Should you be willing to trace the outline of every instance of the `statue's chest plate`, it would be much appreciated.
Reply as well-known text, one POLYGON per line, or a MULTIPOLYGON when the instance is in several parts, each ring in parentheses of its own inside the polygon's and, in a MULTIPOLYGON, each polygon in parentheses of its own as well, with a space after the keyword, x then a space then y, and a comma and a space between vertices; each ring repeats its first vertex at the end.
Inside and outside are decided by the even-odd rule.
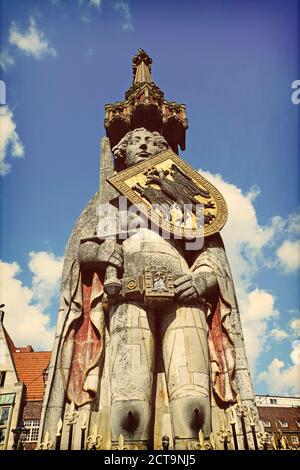
POLYGON ((227 208, 224 198, 218 190, 202 176, 170 150, 166 150, 152 158, 124 170, 113 176, 108 181, 146 216, 148 220, 162 231, 175 235, 179 238, 192 239, 211 235, 221 230, 227 219, 227 208))
POLYGON ((142 229, 133 236, 123 242, 124 264, 124 275, 128 276, 139 275, 144 275, 145 271, 150 270, 155 267, 158 271, 164 267, 164 269, 176 276, 189 272, 189 268, 187 262, 170 242, 155 234, 152 235, 152 231, 142 229))
POLYGON ((170 299, 174 297, 174 280, 183 274, 189 272, 189 268, 185 260, 170 242, 155 234, 150 231, 143 229, 123 242, 124 262, 124 270, 123 283, 125 297, 139 290, 146 299, 170 299))

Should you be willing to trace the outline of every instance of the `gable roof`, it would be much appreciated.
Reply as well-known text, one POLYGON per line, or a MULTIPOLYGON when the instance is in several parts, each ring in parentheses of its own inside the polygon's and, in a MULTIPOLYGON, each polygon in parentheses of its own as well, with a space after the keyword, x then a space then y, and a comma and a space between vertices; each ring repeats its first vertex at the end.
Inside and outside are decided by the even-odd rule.
POLYGON ((6 370, 13 374, 11 378, 15 384, 18 382, 18 376, 13 357, 14 347, 13 341, 11 339, 3 325, 2 321, 0 321, 0 339, 5 341, 4 342, 6 361, 4 358, 4 361, 6 370), (8 354, 6 354, 7 351, 8 354))
POLYGON ((15 351, 15 346, 10 336, 4 326, 3 324, 3 330, 6 341, 11 354, 13 354, 15 351))
POLYGON ((280 424, 280 422, 287 422, 287 430, 294 432, 300 432, 300 407, 267 407, 261 406, 257 408, 259 415, 260 419, 266 422, 270 422, 271 426, 271 430, 277 430, 276 423, 280 429, 284 430, 280 424))
POLYGON ((31 401, 39 401, 43 400, 45 386, 43 373, 48 366, 51 358, 51 352, 47 351, 39 352, 28 352, 20 351, 20 353, 16 347, 16 352, 13 353, 13 356, 19 379, 19 381, 24 383, 26 387, 26 400, 31 401))
POLYGON ((13 341, 2 323, 4 334, 10 353, 17 376, 17 381, 24 383, 26 390, 26 400, 31 401, 42 401, 44 396, 45 386, 43 373, 47 368, 50 362, 51 356, 51 351, 42 351, 34 352, 33 348, 29 345, 25 347, 16 347, 13 341))

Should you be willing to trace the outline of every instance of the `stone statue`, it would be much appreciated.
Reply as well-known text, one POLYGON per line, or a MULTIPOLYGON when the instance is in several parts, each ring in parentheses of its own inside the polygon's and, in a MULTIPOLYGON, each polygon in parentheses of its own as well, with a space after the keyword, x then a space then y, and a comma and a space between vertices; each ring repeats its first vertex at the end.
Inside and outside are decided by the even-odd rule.
MULTIPOLYGON (((136 298, 126 302, 120 297, 111 308, 109 314, 110 345, 111 367, 111 414, 112 440, 117 441, 120 434, 125 436, 126 441, 130 441, 132 435, 135 441, 148 445, 150 428, 153 379, 155 367, 155 351, 161 346, 172 413, 174 432, 179 439, 194 439, 198 436, 195 430, 199 421, 205 435, 209 436, 211 432, 209 363, 207 337, 207 307, 201 298, 212 295, 217 286, 217 279, 212 268, 206 265, 197 267, 191 272, 180 247, 176 243, 153 234, 149 229, 140 229, 123 242, 124 264, 117 267, 122 269, 124 278, 142 276, 147 265, 157 267, 155 283, 157 287, 165 286, 158 266, 167 266, 176 277, 175 284, 176 301, 169 306, 159 299, 146 306, 139 292, 136 298), (194 351, 189 351, 192 344, 194 351), (161 345, 155 345, 159 340, 161 345)), ((123 142, 114 148, 113 152, 118 155, 121 146, 127 167, 133 165, 160 152, 160 146, 156 140, 157 136, 145 129, 137 129, 125 137, 127 147, 123 142)), ((80 257, 84 264, 84 256, 80 257)))
MULTIPOLYGON (((118 230, 101 238, 96 229, 105 223, 97 218, 97 206, 109 202, 113 216, 121 217, 116 202, 117 192, 107 184, 107 176, 147 160, 169 148, 169 143, 159 132, 137 127, 124 135, 112 149, 115 160, 114 169, 110 168, 110 144, 106 137, 102 144, 102 167, 100 192, 94 196, 76 224, 68 246, 63 276, 61 301, 56 336, 43 411, 40 439, 48 432, 53 441, 60 434, 60 448, 80 448, 83 428, 91 436, 101 436, 102 449, 116 448, 121 435, 125 440, 125 447, 135 449, 160 448, 163 436, 170 438, 170 447, 177 449, 195 449, 200 429, 207 440, 227 418, 227 411, 236 401, 238 393, 243 402, 255 410, 254 401, 232 277, 220 233, 205 237, 203 246, 196 250, 187 250, 184 240, 172 238, 166 239, 149 228, 133 224, 135 228, 131 231, 119 224, 118 230), (64 419, 72 403, 78 409, 72 424, 65 423, 64 419), (151 301, 146 295, 147 285, 142 282, 147 276, 153 280, 151 301), (167 296, 171 284, 174 296, 171 301, 167 296), (61 431, 57 432, 57 424, 61 418, 63 423, 61 431)), ((154 175, 162 184, 152 191, 147 191, 138 182, 135 189, 149 201, 160 201, 163 192, 166 203, 180 206, 193 198, 197 192, 193 182, 173 167, 174 182, 183 190, 176 194, 168 189, 169 180, 166 174, 154 175)), ((202 198, 208 198, 209 192, 202 190, 202 198)))

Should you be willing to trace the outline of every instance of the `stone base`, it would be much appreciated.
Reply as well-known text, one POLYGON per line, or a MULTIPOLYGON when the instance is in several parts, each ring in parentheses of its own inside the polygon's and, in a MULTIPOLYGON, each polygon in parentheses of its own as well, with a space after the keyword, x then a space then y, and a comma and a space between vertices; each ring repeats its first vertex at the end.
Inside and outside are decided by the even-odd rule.
POLYGON ((111 449, 114 450, 147 450, 149 449, 147 443, 148 442, 143 441, 125 440, 122 443, 114 441, 111 442, 111 449))
POLYGON ((195 439, 183 439, 175 438, 174 441, 174 450, 196 450, 195 447, 197 444, 199 447, 199 441, 198 441, 195 439))

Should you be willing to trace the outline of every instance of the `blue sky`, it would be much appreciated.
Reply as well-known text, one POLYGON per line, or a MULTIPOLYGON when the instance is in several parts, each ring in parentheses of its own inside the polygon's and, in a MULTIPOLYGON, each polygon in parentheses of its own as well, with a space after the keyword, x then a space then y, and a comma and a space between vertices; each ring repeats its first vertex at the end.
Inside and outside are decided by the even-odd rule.
POLYGON ((299 370, 300 354, 297 333, 300 329, 299 308, 300 223, 299 206, 299 106, 291 103, 292 81, 300 80, 299 59, 299 1, 280 1, 212 0, 208 1, 62 0, 1 0, 1 78, 6 84, 6 105, 0 108, 3 130, 0 142, 1 200, 1 249, 3 289, 0 302, 6 303, 6 325, 18 345, 31 343, 37 348, 50 348, 55 323, 58 295, 57 286, 64 249, 76 218, 97 189, 99 169, 99 142, 103 134, 104 104, 122 100, 132 81, 131 59, 141 46, 153 57, 152 78, 164 92, 166 99, 186 103, 188 116, 187 149, 181 156, 215 183, 226 197, 231 214, 223 234, 238 291, 246 342, 256 391, 260 393, 299 393, 299 370))

